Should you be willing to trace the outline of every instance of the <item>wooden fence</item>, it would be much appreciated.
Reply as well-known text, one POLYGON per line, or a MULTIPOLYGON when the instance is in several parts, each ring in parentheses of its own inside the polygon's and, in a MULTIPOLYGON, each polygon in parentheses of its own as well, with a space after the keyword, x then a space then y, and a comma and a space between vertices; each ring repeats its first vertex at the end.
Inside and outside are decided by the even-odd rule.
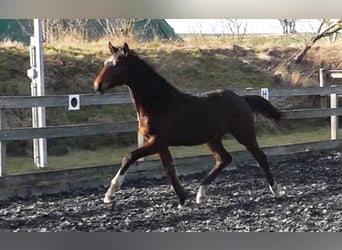
MULTIPOLYGON (((104 123, 73 125, 53 126, 49 126, 42 128, 4 128, 5 120, 5 109, 43 107, 63 107, 67 108, 69 104, 69 95, 55 96, 31 97, 26 96, 6 97, 0 97, 0 176, 6 176, 6 142, 13 140, 23 140, 37 138, 48 138, 80 136, 106 134, 137 131, 137 122, 104 123)), ((337 116, 342 116, 342 108, 338 108, 338 95, 342 95, 342 86, 334 87, 319 87, 297 88, 287 88, 271 89, 267 90, 269 97, 310 96, 314 95, 323 96, 330 96, 334 106, 329 108, 325 107, 312 109, 302 109, 282 111, 285 119, 314 118, 315 117, 335 117, 332 121, 336 122, 332 126, 332 140, 337 139, 338 121, 337 116)), ((92 105, 127 104, 132 103, 128 94, 105 94, 103 95, 80 95, 80 107, 92 105)), ((256 89, 238 89, 234 91, 241 95, 260 95, 265 89, 256 89)), ((69 111, 73 113, 78 111, 69 111)))

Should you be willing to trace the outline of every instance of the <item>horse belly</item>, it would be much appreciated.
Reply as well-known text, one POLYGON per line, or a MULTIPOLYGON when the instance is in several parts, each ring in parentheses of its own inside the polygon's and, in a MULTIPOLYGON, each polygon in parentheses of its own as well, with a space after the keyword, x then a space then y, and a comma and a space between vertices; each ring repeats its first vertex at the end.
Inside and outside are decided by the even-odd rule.
POLYGON ((206 143, 214 138, 220 137, 224 134, 226 129, 222 127, 219 121, 209 120, 192 116, 191 120, 188 118, 185 122, 177 124, 172 131, 169 136, 172 146, 192 146, 206 143))

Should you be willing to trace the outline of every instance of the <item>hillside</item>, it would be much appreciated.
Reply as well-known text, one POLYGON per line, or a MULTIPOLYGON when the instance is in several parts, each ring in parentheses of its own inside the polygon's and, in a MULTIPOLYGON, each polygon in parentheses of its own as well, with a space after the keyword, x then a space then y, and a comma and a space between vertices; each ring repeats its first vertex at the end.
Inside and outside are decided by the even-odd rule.
MULTIPOLYGON (((226 37, 207 37, 189 36, 184 38, 184 42, 163 43, 156 41, 148 43, 139 43, 135 41, 129 41, 130 47, 135 50, 145 59, 172 84, 182 90, 208 90, 222 88, 262 87, 303 86, 318 85, 318 71, 320 67, 342 68, 342 43, 340 39, 333 44, 326 41, 320 42, 311 50, 302 64, 290 68, 282 66, 289 58, 299 51, 308 37, 304 36, 276 36, 272 37, 256 36, 248 37, 241 42, 237 42, 226 37)), ((56 44, 46 44, 44 52, 45 56, 46 90, 46 95, 57 95, 78 93, 85 94, 92 93, 92 82, 102 66, 104 60, 110 55, 107 47, 108 39, 97 42, 87 43, 67 39, 56 44)), ((0 44, 0 92, 2 96, 21 95, 30 95, 30 81, 26 76, 26 71, 29 67, 29 56, 28 47, 21 44, 6 42, 0 44)), ((81 112, 67 112, 60 108, 48 108, 47 113, 47 125, 93 122, 135 120, 136 116, 132 107, 128 105, 116 106, 82 108, 81 112)), ((31 126, 30 109, 6 111, 10 114, 7 121, 7 127, 31 126)), ((76 144, 89 149, 106 143, 129 144, 136 138, 134 134, 130 138, 117 136, 103 139, 95 142, 86 140, 76 144)), ((30 143, 23 142, 21 147, 9 145, 9 150, 15 153, 22 154, 30 143)), ((75 144, 69 139, 49 140, 50 145, 55 146, 61 141, 66 145, 75 144)), ((125 87, 120 87, 113 91, 127 91, 125 87)), ((123 41, 113 41, 114 44, 121 44, 123 41)))

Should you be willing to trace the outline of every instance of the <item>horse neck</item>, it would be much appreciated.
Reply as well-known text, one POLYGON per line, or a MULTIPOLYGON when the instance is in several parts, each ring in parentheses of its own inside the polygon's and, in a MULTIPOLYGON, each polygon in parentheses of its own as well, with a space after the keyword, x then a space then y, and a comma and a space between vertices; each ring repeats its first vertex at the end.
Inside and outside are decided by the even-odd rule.
POLYGON ((135 72, 131 75, 132 79, 128 85, 133 102, 136 110, 139 115, 148 115, 161 110, 165 109, 168 105, 172 105, 175 99, 182 94, 181 92, 171 85, 148 65, 144 62, 139 65, 135 65, 135 72))

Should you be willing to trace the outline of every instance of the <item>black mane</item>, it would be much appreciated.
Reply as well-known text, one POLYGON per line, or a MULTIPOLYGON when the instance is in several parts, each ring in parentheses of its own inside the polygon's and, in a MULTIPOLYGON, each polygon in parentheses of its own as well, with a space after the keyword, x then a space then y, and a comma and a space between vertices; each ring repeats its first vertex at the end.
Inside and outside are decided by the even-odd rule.
POLYGON ((140 97, 133 93, 137 99, 136 102, 143 101, 139 99, 143 98, 144 103, 148 106, 149 109, 164 108, 168 105, 173 103, 179 96, 184 94, 175 87, 169 83, 166 79, 156 72, 152 66, 144 60, 139 57, 136 53, 130 53, 127 59, 129 59, 131 65, 129 66, 136 72, 131 76, 135 78, 129 86, 133 92, 138 92, 144 95, 140 97))
POLYGON ((147 62, 141 58, 134 52, 135 53, 130 54, 130 57, 132 57, 132 61, 134 64, 135 69, 139 74, 140 75, 149 75, 149 79, 150 78, 156 81, 157 82, 149 82, 149 84, 153 84, 156 87, 166 88, 173 91, 180 92, 177 88, 170 84, 165 78, 155 71, 155 70, 152 65, 151 65, 147 62))

